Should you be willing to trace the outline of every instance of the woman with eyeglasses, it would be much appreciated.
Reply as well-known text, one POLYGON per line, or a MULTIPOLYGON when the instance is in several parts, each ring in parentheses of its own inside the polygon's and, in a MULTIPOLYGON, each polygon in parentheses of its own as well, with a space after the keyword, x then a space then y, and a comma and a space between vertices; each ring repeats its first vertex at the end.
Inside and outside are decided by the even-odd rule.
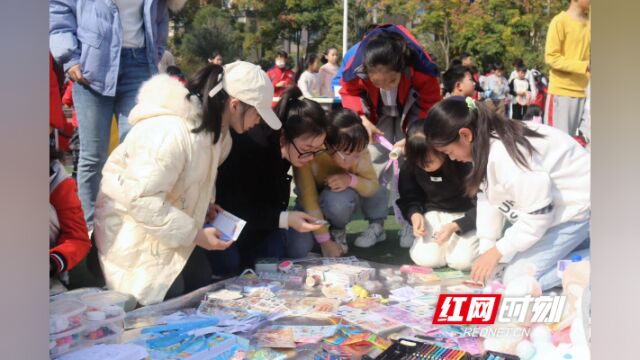
POLYGON ((254 266, 256 259, 261 257, 284 258, 299 258, 307 255, 313 243, 293 242, 288 233, 294 229, 296 233, 307 233, 319 229, 321 225, 314 224, 318 219, 301 211, 287 211, 291 192, 291 177, 288 173, 292 166, 296 168, 304 166, 326 150, 325 141, 328 124, 324 111, 318 103, 303 97, 300 89, 294 86, 284 92, 274 110, 284 126, 277 131, 259 125, 245 134, 232 133, 233 147, 229 156, 219 169, 216 186, 217 205, 248 222, 237 240, 225 252, 209 252, 209 258, 214 274, 225 277, 234 275, 247 268, 254 266))
MULTIPOLYGON (((327 137, 328 152, 318 156, 308 165, 293 170, 297 188, 299 204, 306 212, 317 218, 327 220, 329 224, 313 232, 313 238, 320 244, 324 256, 339 256, 347 253, 346 226, 351 220, 357 209, 361 207, 369 224, 377 229, 376 236, 384 241, 383 223, 388 211, 386 197, 380 186, 367 149, 369 135, 355 112, 344 109, 333 114, 327 137), (334 243, 339 244, 340 248, 334 247, 334 243)), ((299 233, 295 235, 297 243, 313 243, 312 235, 299 233)))

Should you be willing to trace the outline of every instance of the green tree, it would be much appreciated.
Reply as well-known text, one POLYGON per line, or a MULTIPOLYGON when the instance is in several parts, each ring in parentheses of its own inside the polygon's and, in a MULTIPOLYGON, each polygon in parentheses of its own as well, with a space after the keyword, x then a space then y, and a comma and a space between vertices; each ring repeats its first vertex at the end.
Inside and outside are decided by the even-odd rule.
POLYGON ((214 50, 219 51, 225 59, 232 59, 241 55, 242 50, 239 45, 241 37, 235 27, 232 19, 228 12, 226 12, 212 5, 207 5, 198 10, 188 31, 183 37, 179 48, 180 60, 180 64, 184 71, 189 73, 203 66, 214 50))
POLYGON ((545 70, 544 59, 544 48, 547 28, 551 18, 566 6, 566 1, 561 0, 390 0, 383 0, 381 4, 384 11, 393 14, 407 14, 412 31, 434 58, 442 70, 447 68, 452 59, 464 52, 474 55, 477 65, 482 68, 490 62, 501 61, 508 65, 516 58, 522 58, 528 66, 545 70))

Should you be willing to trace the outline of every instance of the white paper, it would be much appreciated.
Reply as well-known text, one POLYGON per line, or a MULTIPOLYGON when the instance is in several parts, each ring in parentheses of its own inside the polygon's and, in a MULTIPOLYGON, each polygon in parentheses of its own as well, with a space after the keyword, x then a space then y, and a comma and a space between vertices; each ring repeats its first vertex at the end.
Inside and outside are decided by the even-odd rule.
POLYGON ((424 295, 423 293, 411 287, 402 287, 402 288, 391 290, 391 294, 389 298, 393 300, 402 301, 408 301, 420 297, 424 295))
POLYGON ((96 345, 66 354, 57 359, 60 360, 84 360, 88 359, 95 360, 138 360, 143 359, 149 356, 146 348, 138 345, 128 344, 104 344, 100 345, 96 345))
POLYGON ((214 228, 218 229, 222 234, 221 240, 227 240, 236 241, 247 222, 230 213, 226 211, 222 211, 224 212, 219 213, 211 224, 214 228))

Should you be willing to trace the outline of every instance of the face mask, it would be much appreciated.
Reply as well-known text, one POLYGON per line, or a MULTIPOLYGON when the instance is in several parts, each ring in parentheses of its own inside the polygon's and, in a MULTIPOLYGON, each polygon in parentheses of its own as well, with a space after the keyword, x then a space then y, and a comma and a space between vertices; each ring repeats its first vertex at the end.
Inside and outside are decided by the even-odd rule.
POLYGON ((278 60, 277 59, 275 63, 276 65, 276 66, 280 68, 284 68, 286 63, 286 62, 278 60))

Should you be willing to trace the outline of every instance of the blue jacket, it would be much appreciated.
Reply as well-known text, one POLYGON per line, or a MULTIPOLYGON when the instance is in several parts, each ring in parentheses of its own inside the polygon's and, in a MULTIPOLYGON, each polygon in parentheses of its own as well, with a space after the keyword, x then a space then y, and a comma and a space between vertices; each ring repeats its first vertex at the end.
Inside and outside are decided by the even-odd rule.
POLYGON ((332 87, 339 86, 340 86, 340 80, 345 67, 349 61, 353 56, 356 52, 357 49, 360 44, 360 42, 358 42, 350 48, 348 50, 345 54, 342 61, 341 65, 336 75, 332 80, 332 87))
MULTIPOLYGON (((49 0, 49 42, 50 50, 54 58, 63 64, 65 71, 76 64, 80 64, 82 74, 88 81, 92 89, 106 96, 115 96, 116 92, 123 32, 119 18, 118 8, 112 0, 49 0)), ((145 33, 145 47, 150 69, 152 74, 157 73, 157 65, 166 47, 168 32, 168 2, 185 2, 180 0, 144 0, 143 7, 143 17, 145 33)), ((169 4, 174 10, 174 4, 169 4)))

